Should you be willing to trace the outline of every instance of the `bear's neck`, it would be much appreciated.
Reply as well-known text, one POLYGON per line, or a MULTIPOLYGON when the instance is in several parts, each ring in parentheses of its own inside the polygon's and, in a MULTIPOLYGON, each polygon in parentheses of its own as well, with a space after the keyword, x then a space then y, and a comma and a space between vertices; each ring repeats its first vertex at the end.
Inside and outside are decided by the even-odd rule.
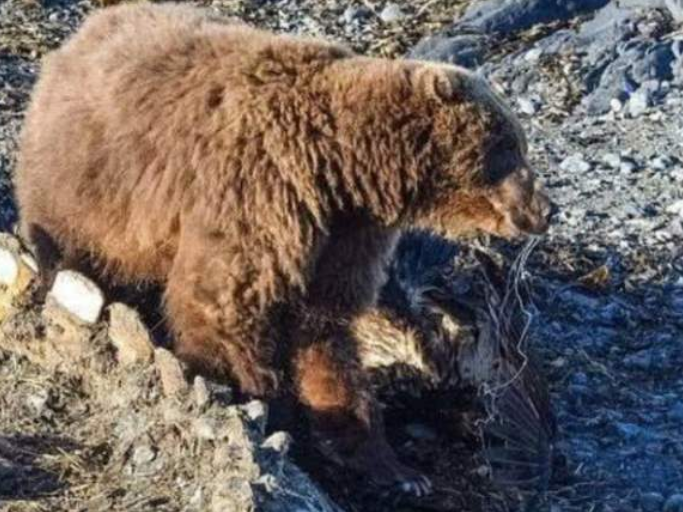
POLYGON ((330 111, 334 117, 335 139, 338 151, 336 169, 325 178, 333 201, 337 205, 366 212, 382 224, 400 225, 410 216, 421 183, 425 182, 424 174, 435 165, 438 156, 431 139, 433 124, 433 113, 429 112, 429 106, 416 98, 409 77, 400 61, 354 57, 339 61, 328 70, 325 86, 330 103, 330 111))

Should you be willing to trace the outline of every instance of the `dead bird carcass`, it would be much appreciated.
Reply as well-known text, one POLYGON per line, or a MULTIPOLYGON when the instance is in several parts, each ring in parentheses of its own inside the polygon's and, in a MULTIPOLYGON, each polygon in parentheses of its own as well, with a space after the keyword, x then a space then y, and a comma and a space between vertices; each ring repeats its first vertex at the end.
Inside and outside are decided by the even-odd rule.
POLYGON ((422 233, 408 233, 401 240, 390 269, 389 279, 382 291, 377 312, 361 319, 352 327, 361 341, 361 361, 369 371, 387 407, 406 411, 405 421, 422 414, 436 421, 438 428, 466 434, 473 438, 474 449, 485 463, 492 482, 498 487, 531 490, 546 488, 550 477, 555 423, 545 380, 528 347, 529 314, 527 308, 527 294, 522 276, 525 262, 534 244, 527 245, 514 263, 504 270, 481 250, 452 244, 440 238, 422 233))

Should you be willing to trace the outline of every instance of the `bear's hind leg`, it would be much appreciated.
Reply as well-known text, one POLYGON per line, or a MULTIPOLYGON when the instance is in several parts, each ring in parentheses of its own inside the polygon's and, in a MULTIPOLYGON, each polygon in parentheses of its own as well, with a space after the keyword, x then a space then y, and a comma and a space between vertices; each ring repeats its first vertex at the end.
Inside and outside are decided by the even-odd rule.
POLYGON ((251 397, 266 398, 273 396, 277 388, 278 380, 273 364, 276 345, 275 333, 271 332, 271 309, 258 288, 258 271, 252 268, 252 263, 220 244, 194 246, 196 239, 185 246, 181 246, 175 260, 166 286, 165 297, 166 310, 174 337, 174 349, 179 358, 187 363, 193 372, 211 376, 220 379, 230 379, 236 382, 241 392, 251 397))

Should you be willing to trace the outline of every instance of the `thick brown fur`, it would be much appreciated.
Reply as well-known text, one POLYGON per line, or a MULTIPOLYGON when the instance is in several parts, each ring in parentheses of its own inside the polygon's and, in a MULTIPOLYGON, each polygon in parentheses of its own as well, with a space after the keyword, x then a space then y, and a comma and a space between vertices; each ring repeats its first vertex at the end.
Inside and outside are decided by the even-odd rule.
MULTIPOLYGON (((549 204, 525 162, 526 142, 516 119, 482 80, 459 68, 405 60, 390 61, 356 56, 342 46, 311 39, 277 36, 241 25, 218 22, 191 8, 166 5, 117 6, 93 15, 70 41, 47 58, 26 119, 16 180, 23 232, 35 244, 42 247, 46 238, 54 240, 66 267, 86 258, 99 264, 100 271, 122 283, 162 283, 177 353, 196 370, 235 379, 245 393, 268 398, 277 391, 280 371, 291 371, 295 390, 321 432, 341 431, 339 447, 361 466, 373 463, 372 474, 381 482, 410 479, 410 471, 397 464, 381 433, 381 420, 360 371, 348 322, 371 309, 397 236, 402 227, 416 224, 455 237, 478 229, 505 236, 546 230, 549 204), (277 352, 289 354, 286 369, 273 361, 277 352)), ((41 257, 47 279, 56 267, 41 257)))

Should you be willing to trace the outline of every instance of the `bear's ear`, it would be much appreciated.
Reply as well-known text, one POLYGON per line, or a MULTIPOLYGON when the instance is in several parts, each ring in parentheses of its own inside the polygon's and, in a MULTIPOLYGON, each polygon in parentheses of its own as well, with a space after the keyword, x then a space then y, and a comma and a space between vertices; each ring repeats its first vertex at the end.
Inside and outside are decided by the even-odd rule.
POLYGON ((415 70, 415 82, 420 91, 427 97, 438 101, 442 103, 452 103, 458 100, 460 93, 461 79, 453 72, 445 68, 435 65, 426 65, 415 70))

